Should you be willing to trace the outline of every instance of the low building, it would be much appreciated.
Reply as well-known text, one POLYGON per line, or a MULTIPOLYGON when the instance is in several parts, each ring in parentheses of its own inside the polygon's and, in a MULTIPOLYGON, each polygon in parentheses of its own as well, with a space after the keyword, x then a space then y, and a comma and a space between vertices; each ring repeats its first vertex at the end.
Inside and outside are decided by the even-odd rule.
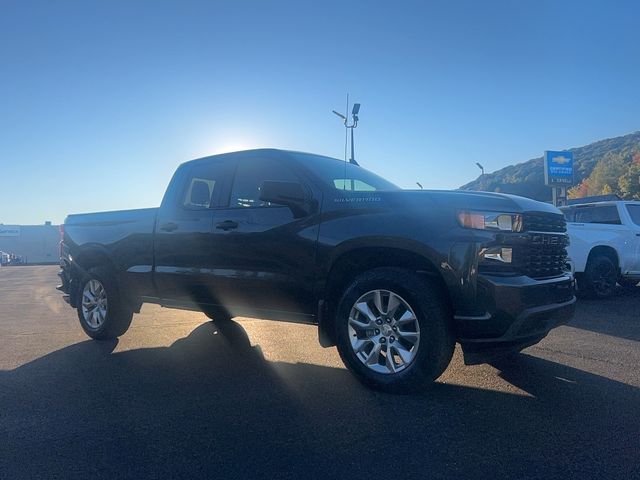
POLYGON ((0 251, 7 255, 17 257, 21 257, 22 263, 31 264, 56 264, 59 260, 59 244, 60 240, 59 227, 48 222, 43 225, 8 225, 0 224, 0 251))

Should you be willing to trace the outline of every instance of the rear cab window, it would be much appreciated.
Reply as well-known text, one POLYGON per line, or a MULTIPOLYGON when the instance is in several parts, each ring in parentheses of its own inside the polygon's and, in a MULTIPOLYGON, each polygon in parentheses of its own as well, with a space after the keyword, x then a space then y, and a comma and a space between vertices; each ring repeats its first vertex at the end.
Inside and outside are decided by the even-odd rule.
POLYGON ((212 208, 218 205, 222 188, 229 176, 231 168, 229 162, 217 161, 197 164, 190 168, 186 175, 183 185, 183 189, 178 201, 180 207, 189 210, 203 210, 212 208))

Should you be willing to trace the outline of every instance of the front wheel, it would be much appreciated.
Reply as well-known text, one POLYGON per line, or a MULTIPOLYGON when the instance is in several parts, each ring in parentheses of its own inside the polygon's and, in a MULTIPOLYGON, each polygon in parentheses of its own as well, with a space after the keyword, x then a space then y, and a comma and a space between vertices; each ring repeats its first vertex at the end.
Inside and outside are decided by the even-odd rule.
POLYGON ((610 258, 601 254, 590 259, 585 270, 584 278, 586 294, 598 298, 608 298, 614 295, 618 274, 616 266, 610 258))
POLYGON ((442 374, 450 362, 454 347, 454 340, 450 324, 451 313, 442 299, 441 289, 435 284, 410 271, 392 268, 379 268, 364 273, 357 277, 346 290, 338 306, 335 319, 337 348, 344 363, 364 384, 373 388, 394 393, 405 393, 422 389, 430 384, 442 374))
POLYGON ((116 281, 106 268, 97 267, 89 270, 79 284, 80 300, 77 310, 81 326, 87 335, 95 339, 112 339, 122 335, 127 331, 132 321, 133 311, 130 306, 120 294, 116 281))

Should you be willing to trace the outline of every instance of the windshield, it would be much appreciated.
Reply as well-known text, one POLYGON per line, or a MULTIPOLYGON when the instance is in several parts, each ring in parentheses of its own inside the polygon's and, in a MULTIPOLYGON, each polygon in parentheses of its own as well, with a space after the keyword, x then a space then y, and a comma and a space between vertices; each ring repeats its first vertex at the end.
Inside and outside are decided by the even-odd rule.
POLYGON ((640 204, 627 204, 626 206, 630 216, 634 224, 640 226, 640 204))
POLYGON ((363 191, 399 190, 400 187, 377 175, 361 167, 332 158, 313 155, 298 154, 297 158, 303 161, 304 166, 309 169, 312 173, 321 179, 325 184, 338 190, 363 191))

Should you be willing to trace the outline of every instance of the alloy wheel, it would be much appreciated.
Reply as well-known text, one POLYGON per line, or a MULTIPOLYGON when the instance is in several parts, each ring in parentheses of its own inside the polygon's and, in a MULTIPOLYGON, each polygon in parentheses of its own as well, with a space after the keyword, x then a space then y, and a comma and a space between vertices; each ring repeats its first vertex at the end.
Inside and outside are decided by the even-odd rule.
POLYGON ((108 305, 106 291, 100 281, 96 279, 90 279, 85 285, 82 294, 82 312, 84 320, 89 328, 98 329, 104 322, 106 318, 108 305))
POLYGON ((368 368, 378 373, 385 374, 394 374, 407 368, 414 360, 418 350, 420 338, 420 330, 418 320, 415 313, 409 304, 400 295, 388 290, 374 290, 363 294, 354 304, 349 315, 348 331, 352 349, 357 358, 368 368))

